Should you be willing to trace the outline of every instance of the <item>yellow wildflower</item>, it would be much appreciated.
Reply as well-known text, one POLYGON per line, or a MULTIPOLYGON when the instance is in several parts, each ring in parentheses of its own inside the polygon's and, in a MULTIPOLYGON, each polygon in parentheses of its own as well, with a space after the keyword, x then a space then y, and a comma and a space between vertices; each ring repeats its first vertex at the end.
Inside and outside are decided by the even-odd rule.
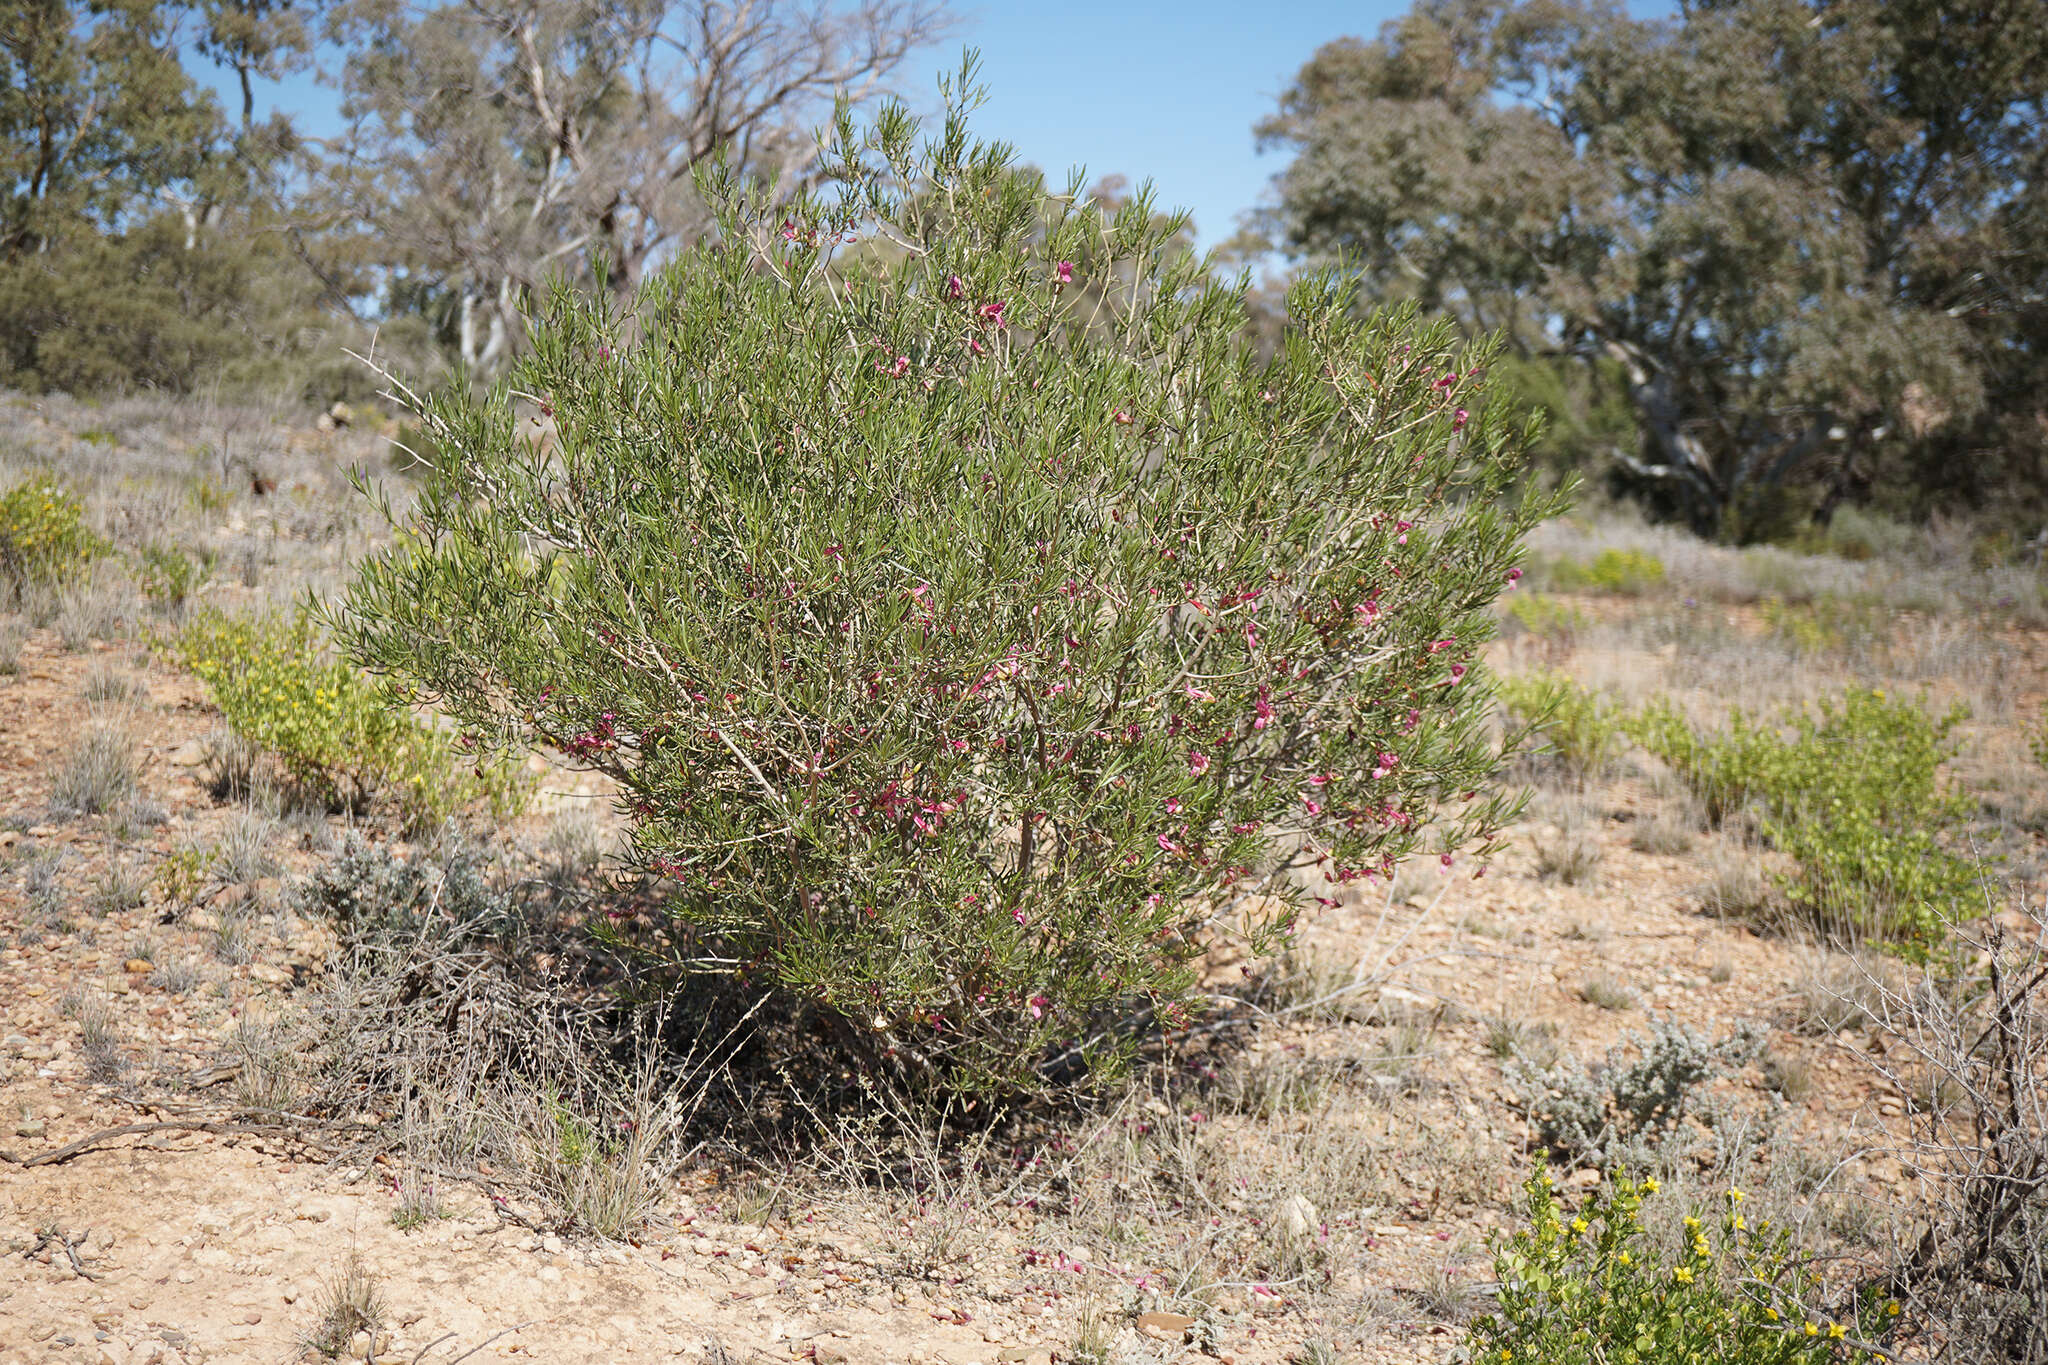
POLYGON ((1678 1283, 1689 1284, 1693 1282, 1694 1276, 1691 1268, 1679 1267, 1673 1270, 1673 1277, 1678 1283))

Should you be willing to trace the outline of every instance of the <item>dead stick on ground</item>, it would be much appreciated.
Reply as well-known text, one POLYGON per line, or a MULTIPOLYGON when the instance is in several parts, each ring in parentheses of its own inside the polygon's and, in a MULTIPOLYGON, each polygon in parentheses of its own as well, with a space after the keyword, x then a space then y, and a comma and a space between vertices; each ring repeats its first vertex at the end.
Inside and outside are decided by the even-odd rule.
POLYGON ((0 1159, 25 1168, 60 1162, 77 1155, 101 1142, 115 1137, 166 1130, 197 1131, 217 1134, 237 1126, 230 1123, 215 1121, 168 1121, 125 1125, 103 1130, 78 1139, 54 1150, 24 1159, 1 1149, 0 1159))

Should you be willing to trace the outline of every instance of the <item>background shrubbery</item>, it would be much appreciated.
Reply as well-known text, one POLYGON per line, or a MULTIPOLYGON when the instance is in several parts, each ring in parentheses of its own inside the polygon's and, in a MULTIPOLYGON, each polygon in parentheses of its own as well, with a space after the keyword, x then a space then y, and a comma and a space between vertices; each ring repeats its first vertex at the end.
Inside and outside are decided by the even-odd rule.
POLYGON ((1760 721, 1736 707, 1723 731, 1696 730, 1669 702, 1653 704, 1631 722, 1634 736, 1689 783, 1715 824, 1754 801, 1761 814, 1760 833, 1799 864, 1783 888, 1800 920, 1823 933, 1852 939, 1871 938, 1909 949, 1921 949, 1940 937, 1941 925, 1963 914, 1978 888, 1972 864, 1951 844, 1969 802, 1945 788, 1939 775, 1962 711, 1932 718, 1920 704, 1892 699, 1877 690, 1851 687, 1838 703, 1823 699, 1816 708, 1760 721))

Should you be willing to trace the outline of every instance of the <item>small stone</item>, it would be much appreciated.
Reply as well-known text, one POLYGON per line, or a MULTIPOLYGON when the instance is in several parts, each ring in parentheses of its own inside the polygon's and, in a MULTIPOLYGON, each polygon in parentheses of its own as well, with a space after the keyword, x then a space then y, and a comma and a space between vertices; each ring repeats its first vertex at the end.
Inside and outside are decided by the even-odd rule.
POLYGON ((127 959, 123 965, 123 970, 132 973, 147 973, 153 969, 153 964, 148 960, 139 957, 127 959))
POLYGON ((206 752, 205 745, 199 739, 192 739, 174 749, 167 755, 167 760, 172 766, 185 767, 197 767, 205 761, 206 752))
POLYGON ((841 1343, 825 1337, 814 1342, 812 1349, 814 1365, 850 1365, 851 1358, 847 1347, 841 1343))
POLYGON ((1280 1238, 1285 1244, 1306 1241, 1314 1236, 1319 1227, 1319 1213, 1315 1205, 1300 1194, 1293 1194, 1283 1201, 1275 1214, 1275 1223, 1280 1238))
POLYGON ((543 1251, 551 1255, 561 1255, 566 1247, 562 1238, 553 1234, 548 1234, 542 1237, 541 1246, 543 1251))
POLYGON ((245 1324, 252 1325, 259 1324, 262 1320, 262 1313, 252 1311, 244 1315, 242 1320, 245 1324))
POLYGON ((18 1124, 14 1129, 14 1133, 17 1137, 30 1138, 38 1138, 43 1136, 46 1131, 46 1123, 42 1120, 32 1120, 18 1124))
POLYGON ((1140 1333, 1154 1340, 1178 1342, 1184 1340, 1189 1329, 1195 1325, 1196 1319, 1182 1314, 1158 1311, 1143 1313, 1137 1319, 1136 1324, 1140 1333))

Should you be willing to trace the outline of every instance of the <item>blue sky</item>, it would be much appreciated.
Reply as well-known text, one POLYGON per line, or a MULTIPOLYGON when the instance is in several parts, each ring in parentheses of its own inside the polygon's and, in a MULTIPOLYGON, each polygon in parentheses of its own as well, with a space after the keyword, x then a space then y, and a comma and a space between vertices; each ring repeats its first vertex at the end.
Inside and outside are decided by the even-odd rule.
POLYGON ((1409 5, 1386 0, 1363 3, 1075 3, 1069 0, 1014 4, 969 1, 959 6, 960 27, 944 61, 927 60, 928 72, 956 63, 962 43, 979 47, 990 98, 977 124, 983 135, 1008 141, 1058 181, 1074 165, 1085 165, 1093 178, 1114 173, 1154 181, 1163 207, 1189 207, 1204 247, 1227 238, 1282 165, 1282 154, 1255 155, 1252 126, 1272 109, 1294 74, 1321 44, 1343 35, 1370 36, 1409 5))
MULTIPOLYGON (((1072 166, 1085 165, 1092 178, 1112 174, 1154 181, 1162 206, 1189 208, 1203 247, 1230 237, 1241 215, 1259 201, 1282 164, 1281 154, 1256 155, 1251 126, 1271 109, 1292 76, 1320 45, 1342 35, 1369 36, 1409 7, 1405 0, 1368 0, 1364 3, 1217 3, 1213 0, 1180 0, 1176 3, 956 0, 957 27, 951 38, 919 59, 906 84, 920 108, 936 104, 936 76, 957 66, 964 45, 979 48, 990 98, 975 126, 982 136, 1006 140, 1058 182, 1072 166)), ((301 78, 262 92, 265 108, 282 107, 300 116, 302 129, 317 134, 333 127, 335 94, 301 78)), ((1669 10, 1656 0, 1630 0, 1636 13, 1669 10)), ((240 98, 223 90, 224 101, 237 108, 240 98)))

